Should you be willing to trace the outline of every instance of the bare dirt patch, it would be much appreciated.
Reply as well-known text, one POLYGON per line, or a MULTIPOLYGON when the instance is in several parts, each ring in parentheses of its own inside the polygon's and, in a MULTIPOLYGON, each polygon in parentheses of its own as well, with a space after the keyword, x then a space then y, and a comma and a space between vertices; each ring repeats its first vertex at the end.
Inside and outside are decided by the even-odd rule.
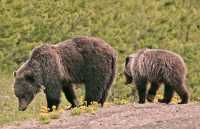
POLYGON ((89 113, 85 114, 81 114, 80 116, 71 116, 69 111, 64 112, 59 119, 53 120, 48 124, 44 125, 34 120, 30 121, 23 122, 18 125, 8 125, 1 128, 4 129, 167 129, 200 129, 200 104, 175 105, 155 104, 145 104, 141 105, 137 104, 130 104, 128 105, 118 105, 112 106, 108 108, 101 108, 98 112, 93 114, 89 113))

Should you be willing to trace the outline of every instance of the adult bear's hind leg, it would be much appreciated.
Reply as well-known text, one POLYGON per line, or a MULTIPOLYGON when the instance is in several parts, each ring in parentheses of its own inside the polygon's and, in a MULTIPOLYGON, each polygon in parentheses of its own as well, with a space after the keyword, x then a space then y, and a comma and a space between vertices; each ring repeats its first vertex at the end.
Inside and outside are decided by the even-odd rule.
POLYGON ((179 104, 187 104, 189 100, 189 94, 187 90, 185 85, 183 84, 181 84, 178 88, 177 86, 174 88, 176 92, 177 92, 181 99, 181 103, 180 101, 179 104))
POLYGON ((91 104, 91 102, 100 102, 103 92, 103 85, 101 81, 96 81, 98 82, 92 81, 88 81, 90 82, 86 82, 85 85, 85 101, 87 102, 87 106, 91 104))
POLYGON ((105 78, 105 82, 103 86, 104 87, 101 99, 100 100, 101 105, 103 108, 104 102, 105 102, 109 92, 109 90, 115 77, 115 72, 116 72, 115 68, 113 68, 112 73, 110 76, 111 77, 106 80, 105 78))
POLYGON ((110 89, 105 89, 102 95, 102 97, 99 102, 103 108, 104 104, 104 102, 105 102, 108 95, 109 90, 108 92, 108 90, 110 89))
POLYGON ((69 108, 78 107, 79 105, 79 103, 76 96, 75 92, 73 88, 73 85, 69 84, 62 87, 64 88, 62 89, 64 93, 67 100, 71 103, 71 107, 69 108))

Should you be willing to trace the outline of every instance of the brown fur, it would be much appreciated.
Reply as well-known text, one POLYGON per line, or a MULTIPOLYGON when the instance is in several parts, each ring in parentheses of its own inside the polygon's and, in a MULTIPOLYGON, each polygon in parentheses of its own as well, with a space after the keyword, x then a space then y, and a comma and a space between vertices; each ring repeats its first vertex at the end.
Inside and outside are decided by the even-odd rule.
POLYGON ((148 81, 151 82, 151 87, 148 92, 148 98, 147 96, 148 101, 152 102, 161 83, 164 83, 165 85, 164 99, 159 101, 164 103, 168 103, 170 102, 173 95, 173 92, 176 91, 181 98, 182 99, 181 103, 183 104, 188 102, 189 95, 188 94, 186 83, 186 77, 187 71, 186 66, 182 58, 178 55, 172 52, 166 50, 156 49, 143 49, 138 51, 138 52, 131 55, 126 59, 125 71, 124 73, 126 77, 127 81, 126 82, 127 84, 133 82, 136 84, 138 90, 140 101, 139 99, 139 103, 143 103, 145 102, 146 92, 146 85, 148 81))
POLYGON ((110 87, 112 83, 115 76, 116 68, 116 53, 114 49, 104 41, 101 39, 93 37, 79 37, 59 43, 55 45, 46 44, 34 49, 30 58, 24 65, 17 70, 16 74, 14 87, 15 93, 19 100, 19 106, 21 110, 24 110, 31 101, 36 93, 39 91, 38 89, 44 86, 45 88, 44 92, 45 92, 47 98, 48 108, 52 109, 52 105, 58 106, 60 101, 60 93, 62 89, 66 97, 73 107, 78 106, 78 102, 72 86, 73 84, 84 83, 86 91, 85 99, 89 105, 91 101, 97 101, 103 105, 105 101, 110 87))

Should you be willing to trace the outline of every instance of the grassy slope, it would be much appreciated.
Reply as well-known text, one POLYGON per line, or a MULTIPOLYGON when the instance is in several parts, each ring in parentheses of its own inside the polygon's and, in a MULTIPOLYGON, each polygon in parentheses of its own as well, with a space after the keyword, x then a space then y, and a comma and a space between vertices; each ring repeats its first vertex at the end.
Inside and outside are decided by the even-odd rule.
POLYGON ((142 0, 83 0, 37 0, 0 0, 0 70, 4 72, 0 77, 0 124, 11 121, 34 117, 38 115, 41 105, 45 105, 44 97, 41 93, 34 101, 28 111, 22 113, 17 111, 17 101, 13 93, 12 86, 12 71, 18 67, 22 62, 28 58, 29 53, 33 47, 46 42, 55 43, 79 35, 89 35, 101 37, 109 43, 118 51, 119 55, 118 65, 119 67, 118 74, 116 82, 113 86, 110 96, 110 101, 114 98, 127 98, 130 88, 123 85, 124 79, 121 73, 122 73, 124 57, 130 53, 135 51, 140 48, 146 47, 161 48, 168 49, 178 53, 183 56, 188 66, 189 71, 188 78, 188 84, 190 87, 192 94, 192 99, 198 99, 200 91, 199 85, 200 85, 200 28, 200 4, 199 0, 142 0))

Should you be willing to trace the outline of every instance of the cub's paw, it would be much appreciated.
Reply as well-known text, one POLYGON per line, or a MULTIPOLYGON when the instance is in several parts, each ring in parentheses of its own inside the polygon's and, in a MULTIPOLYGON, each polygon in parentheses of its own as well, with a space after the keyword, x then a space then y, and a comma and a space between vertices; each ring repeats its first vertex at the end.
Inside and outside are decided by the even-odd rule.
POLYGON ((171 102, 169 100, 163 99, 158 99, 158 102, 161 103, 169 104, 171 102))
POLYGON ((137 103, 142 104, 146 103, 145 102, 145 100, 141 100, 137 103))
POLYGON ((154 95, 150 95, 150 93, 147 98, 148 102, 149 102, 153 103, 154 101, 155 96, 154 95))

